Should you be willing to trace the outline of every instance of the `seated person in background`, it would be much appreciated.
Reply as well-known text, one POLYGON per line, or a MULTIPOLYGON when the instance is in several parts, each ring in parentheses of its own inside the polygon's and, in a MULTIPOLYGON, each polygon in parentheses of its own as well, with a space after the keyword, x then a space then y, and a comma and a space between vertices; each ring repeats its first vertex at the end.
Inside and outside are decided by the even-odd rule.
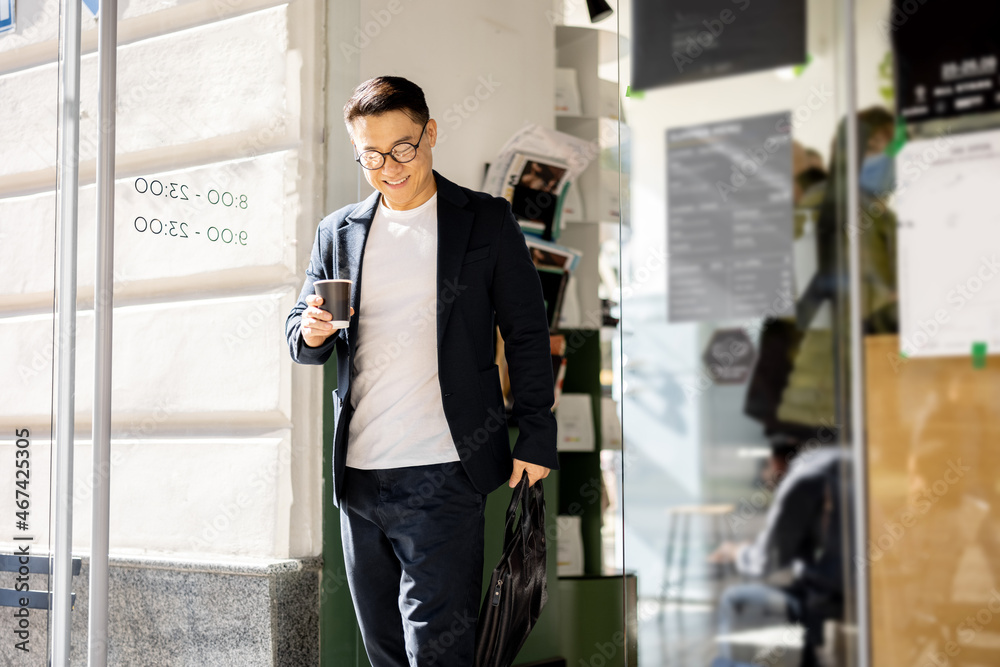
MULTIPOLYGON (((823 625, 826 620, 843 617, 844 559, 841 468, 849 455, 836 445, 800 451, 801 441, 787 436, 780 436, 772 440, 771 470, 778 481, 763 531, 750 543, 723 542, 708 558, 713 563, 732 564, 739 573, 760 581, 731 586, 723 593, 719 606, 719 633, 724 634, 795 622, 805 627, 805 636, 801 666, 810 667, 817 664, 815 649, 823 643, 823 625)), ((722 657, 715 665, 734 665, 731 646, 722 644, 722 657)))

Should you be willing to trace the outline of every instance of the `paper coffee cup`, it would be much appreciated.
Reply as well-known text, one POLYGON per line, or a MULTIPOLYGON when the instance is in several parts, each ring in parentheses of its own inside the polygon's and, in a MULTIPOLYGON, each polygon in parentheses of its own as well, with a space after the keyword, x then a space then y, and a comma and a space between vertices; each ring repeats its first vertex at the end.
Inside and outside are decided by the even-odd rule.
POLYGON ((350 311, 350 295, 351 281, 343 279, 318 280, 313 284, 315 294, 324 299, 321 308, 331 313, 333 318, 331 324, 336 328, 344 328, 349 325, 350 311))

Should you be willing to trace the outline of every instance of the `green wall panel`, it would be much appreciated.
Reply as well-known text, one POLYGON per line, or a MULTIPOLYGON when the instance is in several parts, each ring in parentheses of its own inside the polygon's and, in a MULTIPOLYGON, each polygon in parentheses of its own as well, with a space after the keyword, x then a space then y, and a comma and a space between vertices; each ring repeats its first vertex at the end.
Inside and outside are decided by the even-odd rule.
POLYGON ((332 393, 337 383, 337 364, 334 357, 324 366, 323 439, 323 567, 321 575, 320 606, 320 647, 322 667, 370 667, 363 645, 347 582, 340 532, 340 518, 338 508, 334 506, 332 498, 332 468, 333 414, 332 393))
MULTIPOLYGON (((591 452, 564 452, 560 454, 561 476, 559 502, 559 514, 580 516, 584 551, 584 573, 590 575, 602 574, 601 499, 602 480, 599 451, 591 452)), ((600 449, 600 408, 601 390, 600 379, 601 361, 600 338, 598 330, 563 330, 567 340, 567 365, 563 393, 583 393, 590 394, 595 433, 595 439, 600 449)))

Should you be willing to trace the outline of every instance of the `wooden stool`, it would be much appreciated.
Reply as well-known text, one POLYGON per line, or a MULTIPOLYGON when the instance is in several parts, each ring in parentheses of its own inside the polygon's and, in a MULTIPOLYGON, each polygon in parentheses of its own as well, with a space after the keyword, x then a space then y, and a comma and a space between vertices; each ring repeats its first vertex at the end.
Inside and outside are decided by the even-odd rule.
POLYGON ((721 542, 724 531, 724 517, 735 510, 734 504, 716 504, 712 505, 687 505, 667 508, 667 539, 664 574, 660 597, 662 602, 684 600, 683 592, 687 576, 687 558, 689 549, 691 516, 707 517, 711 521, 712 534, 716 544, 721 542))

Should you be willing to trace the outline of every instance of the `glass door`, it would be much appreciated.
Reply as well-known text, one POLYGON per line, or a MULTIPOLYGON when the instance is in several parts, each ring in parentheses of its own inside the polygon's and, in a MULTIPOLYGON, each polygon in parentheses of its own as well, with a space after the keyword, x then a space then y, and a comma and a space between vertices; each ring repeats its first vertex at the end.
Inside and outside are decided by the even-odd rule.
POLYGON ((895 128, 872 137, 859 171, 859 229, 872 252, 884 246, 895 261, 886 265, 871 264, 871 272, 890 278, 899 307, 885 311, 895 319, 886 327, 864 331, 864 383, 867 436, 868 539, 856 555, 857 567, 868 570, 871 590, 871 663, 976 665, 998 661, 997 497, 995 448, 1000 391, 995 353, 1000 329, 1000 288, 995 280, 994 249, 1000 245, 996 209, 990 186, 998 173, 998 99, 995 93, 1000 42, 994 29, 1000 17, 996 7, 969 3, 920 5, 885 0, 859 3, 855 12, 858 30, 857 86, 860 105, 883 104, 892 112, 895 128), (936 48, 924 49, 928 34, 936 35, 936 48))
POLYGON ((57 270, 61 252, 57 210, 62 202, 56 193, 57 169, 67 155, 60 155, 59 70, 56 63, 56 46, 60 33, 59 3, 20 4, 0 2, 0 112, 9 130, 0 137, 0 315, 0 373, 4 379, 0 388, 0 449, 3 526, 0 536, 0 602, 4 640, 0 648, 0 662, 12 665, 44 665, 50 658, 49 635, 54 535, 52 494, 54 490, 53 456, 56 434, 57 389, 56 368, 66 359, 56 318, 57 306, 65 313, 71 302, 63 279, 76 277, 57 270))
MULTIPOLYGON (((624 436, 624 568, 638 579, 638 665, 845 665, 857 663, 856 590, 850 558, 857 517, 857 433, 852 397, 852 326, 881 330, 893 289, 890 276, 865 272, 863 297, 851 289, 850 161, 872 136, 892 126, 891 113, 875 105, 859 113, 845 91, 847 35, 839 2, 639 2, 621 2, 622 30, 631 47, 621 61, 622 81, 630 86, 623 106, 632 139, 628 194, 631 214, 622 230, 621 383, 624 436)), ((866 249, 865 261, 890 262, 887 248, 866 249)))

